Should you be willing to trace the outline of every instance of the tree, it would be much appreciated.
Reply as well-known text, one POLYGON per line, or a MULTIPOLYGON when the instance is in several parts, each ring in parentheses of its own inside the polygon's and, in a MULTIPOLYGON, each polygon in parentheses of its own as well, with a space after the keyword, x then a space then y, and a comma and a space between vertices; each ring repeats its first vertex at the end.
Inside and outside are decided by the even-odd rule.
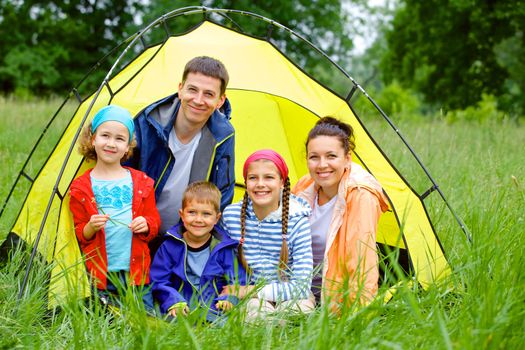
POLYGON ((381 91, 384 87, 380 67, 381 58, 387 50, 387 45, 385 37, 385 33, 390 29, 393 16, 397 7, 397 0, 383 0, 380 4, 369 6, 368 9, 359 8, 352 12, 352 17, 360 19, 363 24, 364 30, 360 35, 362 44, 354 50, 350 58, 349 71, 356 80, 365 88, 370 92, 376 92, 381 91))
MULTIPOLYGON (((481 100, 483 94, 490 94, 498 97, 502 103, 508 95, 517 93, 509 90, 508 86, 519 87, 522 96, 524 90, 523 81, 525 64, 522 58, 521 63, 501 57, 501 50, 505 49, 516 52, 507 52, 506 58, 523 51, 524 45, 523 34, 525 27, 525 7, 523 1, 506 0, 494 1, 448 0, 430 0, 426 1, 404 0, 394 16, 392 28, 387 34, 388 49, 381 64, 386 84, 395 80, 422 93, 428 102, 450 109, 461 108, 475 104, 481 100), (512 38, 516 39, 503 48, 501 44, 512 38), (520 68, 519 77, 511 76, 520 68)), ((501 104, 509 110, 510 106, 501 104)))
MULTIPOLYGON (((141 7, 139 0, 111 0, 96 1, 92 0, 60 1, 22 1, 0 0, 0 89, 5 93, 11 92, 43 94, 67 90, 74 86, 97 61, 126 36, 121 30, 132 23, 137 10, 141 7)), ((95 80, 100 83, 102 73, 95 76, 95 80)))

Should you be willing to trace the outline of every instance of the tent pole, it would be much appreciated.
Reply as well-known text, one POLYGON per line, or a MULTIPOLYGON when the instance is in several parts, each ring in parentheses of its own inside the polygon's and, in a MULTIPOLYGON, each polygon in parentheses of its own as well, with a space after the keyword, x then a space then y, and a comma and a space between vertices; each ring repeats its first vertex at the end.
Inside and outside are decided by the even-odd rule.
MULTIPOLYGON (((416 160, 436 189, 465 234, 469 242, 472 242, 471 235, 465 225, 447 201, 443 193, 434 180, 415 152, 397 128, 390 119, 360 85, 343 69, 324 52, 308 40, 294 31, 283 25, 260 15, 245 11, 226 9, 213 9, 200 6, 192 6, 174 10, 160 17, 152 22, 141 31, 134 34, 117 46, 101 60, 93 68, 81 81, 79 85, 95 70, 104 59, 126 43, 128 44, 114 63, 108 72, 105 78, 93 97, 73 138, 65 159, 59 172, 51 194, 40 226, 33 247, 27 266, 25 274, 18 296, 18 301, 17 306, 25 291, 27 284, 29 275, 47 219, 51 209, 55 196, 59 193, 58 188, 67 164, 83 126, 87 118, 99 96, 104 86, 109 86, 109 78, 122 59, 137 40, 142 40, 143 35, 160 22, 170 18, 189 14, 202 12, 205 17, 209 13, 216 13, 220 15, 231 13, 253 17, 266 22, 271 26, 274 26, 283 30, 298 38, 307 44, 331 63, 354 84, 354 91, 356 86, 369 100, 398 135, 416 160)), ((0 213, 4 211, 5 204, 0 213)))
MULTIPOLYGON (((59 172, 45 211, 31 252, 17 300, 17 308, 25 290, 27 284, 30 271, 34 260, 47 218, 48 216, 55 196, 58 192, 58 187, 66 167, 67 161, 70 157, 83 126, 86 120, 101 92, 104 86, 109 86, 109 78, 116 67, 132 45, 143 36, 144 33, 161 20, 165 18, 165 16, 160 17, 160 18, 148 25, 144 31, 136 33, 115 48, 102 59, 104 59, 125 43, 129 42, 129 43, 114 63, 93 97, 73 138, 61 168, 59 172)), ((79 84, 97 68, 103 60, 100 60, 82 80, 79 84)), ((169 13, 177 12, 177 10, 169 13)))
POLYGON ((58 187, 66 167, 67 163, 74 148, 83 126, 88 116, 92 109, 94 104, 103 88, 107 83, 105 78, 103 82, 99 87, 84 115, 79 127, 76 132, 73 138, 70 146, 66 154, 65 159, 59 172, 45 211, 31 252, 22 284, 17 299, 17 308, 25 291, 26 285, 27 287, 28 278, 38 247, 43 231, 48 216, 55 196, 58 192, 58 187))
POLYGON ((472 237, 470 232, 464 223, 454 210, 446 199, 444 194, 419 157, 410 145, 401 132, 394 124, 390 118, 386 114, 377 104, 366 92, 359 84, 357 86, 379 112, 392 128, 403 142, 429 179, 433 185, 432 188, 437 191, 445 203, 447 207, 454 217, 457 222, 464 233, 469 243, 472 243, 472 237))

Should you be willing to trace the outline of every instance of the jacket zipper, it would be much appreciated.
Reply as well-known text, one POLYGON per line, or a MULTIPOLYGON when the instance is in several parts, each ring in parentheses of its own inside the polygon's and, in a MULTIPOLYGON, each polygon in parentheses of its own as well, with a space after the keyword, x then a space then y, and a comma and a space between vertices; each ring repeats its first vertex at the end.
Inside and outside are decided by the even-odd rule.
MULTIPOLYGON (((211 160, 207 174, 207 177, 205 178, 209 179, 210 177, 213 165, 213 161, 215 158, 216 151, 219 146, 230 138, 233 137, 234 133, 232 133, 215 145, 214 150, 212 154, 211 160)), ((217 165, 215 170, 218 171, 218 165, 217 165)), ((229 173, 228 171, 228 175, 229 177, 229 173)))
MULTIPOLYGON (((188 250, 186 242, 182 239, 179 238, 174 235, 170 234, 172 237, 179 241, 183 243, 185 249, 184 252, 184 275, 189 284, 191 285, 194 290, 198 292, 199 296, 199 298, 204 305, 206 303, 203 299, 201 294, 197 288, 192 284, 187 275, 187 254, 188 250)), ((210 251, 210 256, 207 261, 203 270, 203 272, 206 268, 210 259, 211 255, 214 252, 210 251)), ((226 244, 224 247, 220 247, 220 249, 222 249, 230 245, 226 244)), ((217 246, 221 244, 223 242, 218 242, 217 246)), ((214 289, 217 291, 216 287, 214 285, 214 289)), ((213 251, 219 251, 217 250, 213 249, 215 250, 213 251)), ((200 278, 201 279, 202 278, 202 274, 200 278)))
POLYGON ((186 279, 186 280, 194 290, 197 290, 193 284, 192 284, 187 275, 187 252, 188 250, 186 242, 184 240, 177 237, 173 235, 171 235, 172 237, 181 242, 184 246, 184 275, 186 279))
POLYGON ((170 163, 173 158, 171 151, 169 151, 169 157, 168 161, 165 166, 158 179, 155 184, 154 189, 156 191, 158 186, 163 178, 170 163))

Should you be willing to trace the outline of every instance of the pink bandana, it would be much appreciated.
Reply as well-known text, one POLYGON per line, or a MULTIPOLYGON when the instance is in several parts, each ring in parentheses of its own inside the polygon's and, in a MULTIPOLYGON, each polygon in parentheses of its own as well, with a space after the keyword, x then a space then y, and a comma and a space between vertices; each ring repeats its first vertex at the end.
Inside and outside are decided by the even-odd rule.
POLYGON ((246 160, 244 164, 243 171, 243 177, 246 182, 247 173, 249 165, 254 161, 262 159, 270 160, 275 164, 278 169, 283 180, 288 177, 288 169, 284 159, 276 152, 270 149, 262 149, 264 150, 259 150, 251 154, 246 160))

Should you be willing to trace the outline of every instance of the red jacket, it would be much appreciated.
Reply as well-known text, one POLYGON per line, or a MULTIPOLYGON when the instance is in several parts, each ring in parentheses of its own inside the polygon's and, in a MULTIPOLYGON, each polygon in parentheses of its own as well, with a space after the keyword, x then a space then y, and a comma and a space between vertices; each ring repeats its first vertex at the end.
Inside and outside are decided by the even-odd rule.
MULTIPOLYGON (((106 289, 107 285, 106 277, 108 264, 106 249, 104 228, 97 232, 92 239, 86 240, 83 235, 84 226, 89 222, 92 215, 98 214, 98 211, 92 187, 90 175, 92 168, 72 182, 70 190, 70 207, 73 217, 76 235, 86 260, 86 265, 98 289, 106 289)), ((149 283, 149 271, 151 263, 148 242, 157 235, 160 224, 160 217, 156 208, 155 195, 153 188, 153 180, 140 171, 125 167, 130 171, 133 185, 132 218, 142 216, 146 219, 150 232, 139 234, 132 234, 130 265, 130 277, 132 285, 141 285, 149 283)))

